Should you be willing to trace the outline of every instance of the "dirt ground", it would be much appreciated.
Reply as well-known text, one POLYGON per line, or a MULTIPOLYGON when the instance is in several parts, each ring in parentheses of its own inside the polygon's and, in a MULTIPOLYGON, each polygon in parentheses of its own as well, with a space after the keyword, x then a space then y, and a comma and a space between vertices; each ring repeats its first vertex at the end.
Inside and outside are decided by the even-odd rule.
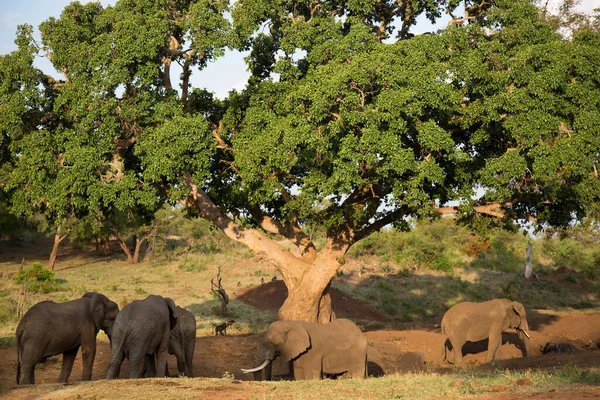
MULTIPOLYGON (((515 333, 506 332, 503 337, 500 367, 514 369, 548 369, 561 368, 567 363, 584 368, 600 368, 600 350, 596 350, 594 344, 600 344, 600 312, 562 316, 545 313, 530 312, 528 318, 531 330, 532 357, 522 358, 520 343, 515 333), (573 344, 579 351, 568 353, 541 355, 540 348, 548 341, 573 344)), ((442 338, 438 321, 433 320, 416 323, 395 325, 391 329, 366 331, 365 334, 369 343, 369 373, 374 376, 420 370, 451 371, 452 367, 442 361, 442 338)), ((194 362, 194 377, 220 377, 232 375, 238 380, 250 380, 251 376, 241 373, 240 368, 251 366, 252 356, 261 340, 262 334, 230 336, 205 336, 197 338, 194 362)), ((262 309, 277 308, 285 299, 285 287, 282 282, 274 282, 242 291, 237 298, 262 309)), ((333 291, 334 310, 339 317, 350 317, 364 322, 365 331, 375 322, 386 323, 387 319, 340 292, 333 291)), ((0 349, 0 387, 5 391, 15 388, 16 352, 13 348, 0 349)), ((36 368, 36 383, 54 383, 58 377, 62 362, 61 356, 55 356, 36 368)), ((484 363, 488 343, 484 342, 468 343, 464 349, 466 363, 484 369, 493 367, 484 363)), ((109 343, 99 341, 93 375, 94 381, 105 377, 110 355, 109 343)), ((81 380, 81 356, 79 354, 69 381, 74 382, 81 380)), ((281 363, 274 365, 274 374, 277 379, 287 379, 287 366, 281 363)), ((174 356, 169 356, 169 370, 172 376, 176 376, 176 365, 174 356)), ((532 395, 531 399, 562 398, 557 394, 547 393, 542 395, 532 395)), ((121 377, 128 377, 128 366, 126 360, 121 370, 121 377)), ((600 392, 588 392, 583 396, 600 396, 600 392)))

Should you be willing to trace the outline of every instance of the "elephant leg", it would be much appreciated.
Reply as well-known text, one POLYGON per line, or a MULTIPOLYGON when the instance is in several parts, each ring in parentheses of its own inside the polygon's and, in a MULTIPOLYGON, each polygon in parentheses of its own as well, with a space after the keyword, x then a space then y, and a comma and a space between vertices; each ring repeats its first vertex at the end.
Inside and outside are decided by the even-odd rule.
POLYGON ((454 339, 450 339, 450 341, 452 345, 453 350, 452 351, 452 357, 454 364, 461 367, 465 365, 462 354, 462 348, 465 342, 466 341, 462 341, 454 339))
POLYGON ((296 360, 293 365, 294 373, 294 380, 305 380, 318 379, 322 378, 322 363, 320 358, 309 359, 303 360, 303 357, 300 357, 300 359, 296 360))
POLYGON ((154 355, 145 355, 144 360, 144 366, 142 371, 139 376, 151 378, 156 377, 156 371, 154 355))
POLYGON ((494 331, 490 333, 488 340, 488 350, 486 360, 486 362, 491 362, 495 358, 498 352, 500 345, 502 341, 502 332, 496 332, 494 331))
POLYGON ((22 360, 21 371, 21 381, 18 383, 22 385, 34 384, 35 382, 34 372, 36 363, 23 362, 22 360))
POLYGON ((20 384, 22 385, 31 384, 35 383, 34 371, 35 373, 35 365, 44 359, 43 354, 44 349, 46 345, 32 342, 29 342, 28 345, 24 345, 21 355, 21 379, 20 384))
POLYGON ((114 354, 111 354, 111 359, 108 370, 106 379, 114 379, 118 377, 119 378, 121 365, 124 359, 125 355, 122 351, 120 351, 114 354))
POLYGON ((71 373, 72 369, 77 353, 79 349, 79 345, 73 349, 70 350, 63 353, 63 360, 61 372, 57 382, 61 383, 67 383, 69 377, 71 373))
POLYGON ((185 349, 185 364, 186 370, 185 372, 186 376, 192 378, 193 376, 193 359, 195 347, 195 336, 194 338, 190 338, 186 344, 185 349))
POLYGON ((367 378, 367 359, 365 354, 365 357, 358 360, 350 367, 347 373, 347 376, 349 376, 355 379, 362 379, 367 378))
POLYGON ((88 381, 92 379, 93 364, 95 359, 96 351, 96 334, 95 327, 91 326, 86 327, 82 336, 81 346, 82 352, 82 360, 83 364, 82 373, 82 381, 88 381))
POLYGON ((167 362, 166 357, 167 353, 166 349, 163 351, 158 350, 155 354, 156 377, 166 377, 166 369, 165 367, 167 362))
POLYGON ((132 379, 143 378, 142 374, 144 367, 145 355, 138 351, 135 352, 131 351, 129 355, 129 378, 132 379))
POLYGON ((161 377, 165 377, 165 366, 167 362, 167 357, 169 345, 170 336, 170 332, 168 330, 163 337, 158 349, 154 352, 156 371, 156 376, 160 378, 161 377))

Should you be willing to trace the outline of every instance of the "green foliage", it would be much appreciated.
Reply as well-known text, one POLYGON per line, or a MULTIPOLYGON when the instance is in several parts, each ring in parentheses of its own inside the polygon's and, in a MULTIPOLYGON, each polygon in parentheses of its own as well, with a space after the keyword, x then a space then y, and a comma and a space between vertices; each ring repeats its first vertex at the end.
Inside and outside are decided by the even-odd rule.
POLYGON ((465 237, 470 233, 464 228, 460 228, 447 218, 430 223, 420 223, 411 232, 383 231, 369 236, 356 244, 350 249, 349 254, 354 257, 376 255, 383 261, 391 261, 400 266, 401 270, 412 270, 420 268, 429 268, 449 272, 455 267, 461 265, 458 253, 459 246, 465 241, 465 237))
POLYGON ((46 268, 36 261, 30 267, 24 268, 16 275, 13 278, 14 282, 18 284, 25 284, 28 292, 35 293, 49 293, 61 290, 60 282, 55 277, 55 273, 46 268))
POLYGON ((198 272, 202 272, 207 270, 208 266, 197 261, 190 260, 186 260, 181 263, 180 263, 178 267, 179 269, 183 269, 189 272, 195 271, 198 272))

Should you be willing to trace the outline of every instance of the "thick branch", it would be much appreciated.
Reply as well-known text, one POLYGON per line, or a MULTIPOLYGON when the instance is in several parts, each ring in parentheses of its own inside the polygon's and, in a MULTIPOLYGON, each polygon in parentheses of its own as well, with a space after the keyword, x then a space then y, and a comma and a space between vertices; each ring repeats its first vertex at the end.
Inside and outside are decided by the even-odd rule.
POLYGON ((119 234, 117 229, 113 227, 112 230, 111 228, 113 234, 117 239, 119 245, 122 249, 126 255, 129 263, 133 263, 133 257, 130 250, 127 245, 126 241, 122 239, 120 235, 119 234))
POLYGON ((287 223, 284 226, 281 222, 263 214, 261 210, 257 207, 251 207, 247 209, 260 227, 266 231, 272 233, 279 234, 289 239, 298 247, 303 258, 308 262, 312 262, 316 256, 316 248, 308 236, 299 228, 297 224, 287 223))
POLYGON ((356 242, 366 237, 375 232, 377 232, 387 225, 388 225, 401 218, 407 214, 408 210, 405 208, 400 208, 385 216, 380 219, 375 221, 371 224, 365 228, 359 231, 354 235, 353 242, 356 242))
POLYGON ((220 135, 224 128, 224 122, 220 120, 218 127, 212 130, 212 134, 215 139, 217 142, 217 148, 225 149, 230 151, 234 151, 233 150, 223 139, 220 135))
POLYGON ((192 206, 199 210, 204 218, 211 222, 226 234, 230 238, 245 245, 257 253, 264 253, 277 264, 279 270, 283 276, 288 287, 297 285, 301 276, 310 264, 294 256, 269 237, 258 230, 242 226, 236 223, 230 218, 223 214, 210 198, 203 190, 198 188, 189 174, 186 174, 183 178, 184 183, 189 190, 191 199, 183 202, 185 206, 192 206), (289 266, 300 264, 304 266, 303 271, 291 270, 289 266))
MULTIPOLYGON (((534 201, 531 199, 514 199, 501 203, 497 202, 474 206, 472 210, 478 213, 489 215, 500 218, 504 218, 506 215, 505 207, 512 206, 521 203, 531 203, 534 201)), ((459 206, 450 206, 448 207, 440 207, 436 209, 439 214, 451 214, 456 215, 459 211, 459 206)), ((537 222, 537 218, 528 215, 527 219, 533 222, 537 222)), ((550 201, 545 201, 541 202, 544 204, 550 204, 550 201)))

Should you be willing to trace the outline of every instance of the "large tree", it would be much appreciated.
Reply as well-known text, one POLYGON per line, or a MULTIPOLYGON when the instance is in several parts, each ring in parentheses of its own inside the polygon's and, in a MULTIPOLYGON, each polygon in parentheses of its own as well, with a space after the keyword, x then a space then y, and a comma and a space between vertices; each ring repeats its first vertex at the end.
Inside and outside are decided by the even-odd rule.
POLYGON ((204 157, 191 167, 183 162, 168 164, 169 160, 189 160, 189 146, 184 145, 190 130, 154 132, 139 144, 149 180, 167 182, 172 189, 186 187, 190 195, 183 201, 222 229, 227 235, 272 258, 277 264, 290 293, 279 313, 279 318, 329 321, 332 317, 328 288, 350 245, 388 224, 406 228, 406 217, 432 217, 441 212, 460 213, 461 219, 484 226, 526 219, 542 224, 565 225, 598 201, 596 170, 598 153, 598 96, 596 35, 587 30, 570 42, 562 39, 527 1, 468 2, 466 13, 439 34, 415 36, 399 35, 403 39, 392 44, 383 43, 380 33, 391 29, 394 21, 377 12, 384 3, 312 3, 249 1, 237 3, 233 13, 239 33, 261 31, 253 37, 248 63, 253 75, 244 93, 231 95, 224 116, 201 134, 214 146, 203 150, 204 157), (316 221, 326 228, 326 245, 318 250, 302 228, 316 221), (282 248, 268 233, 284 236, 297 245, 300 257, 282 248), (450 200, 462 200, 461 207, 439 207, 450 200), (485 197, 472 201, 477 186, 485 191, 485 197))
POLYGON ((328 289, 351 244, 389 224, 407 229, 407 217, 430 218, 446 212, 459 213, 462 220, 482 227, 514 220, 531 220, 539 224, 565 225, 597 205, 600 195, 597 173, 599 146, 599 35, 583 28, 571 39, 562 38, 531 3, 523 0, 470 1, 460 10, 457 2, 403 1, 353 2, 239 0, 231 10, 226 2, 120 0, 114 8, 72 3, 57 20, 52 19, 41 26, 44 48, 57 69, 66 75, 54 107, 67 115, 73 134, 60 137, 66 148, 86 149, 65 164, 92 170, 85 204, 107 215, 109 211, 156 207, 163 198, 186 205, 191 213, 211 221, 231 238, 274 260, 290 293, 279 313, 279 318, 327 322, 333 318, 328 289), (221 54, 225 46, 250 49, 247 62, 252 75, 245 89, 221 101, 200 88, 190 88, 190 73, 221 54), (434 34, 411 36, 410 28, 421 13, 435 20, 446 8, 454 18, 447 29, 434 34), (318 249, 305 227, 323 225, 326 240, 318 249), (175 62, 181 64, 180 91, 175 91, 170 67, 175 62), (284 236, 298 248, 291 252, 279 243, 284 236), (462 202, 459 207, 442 207, 453 199, 462 202), (485 195, 473 201, 478 187, 485 195))

